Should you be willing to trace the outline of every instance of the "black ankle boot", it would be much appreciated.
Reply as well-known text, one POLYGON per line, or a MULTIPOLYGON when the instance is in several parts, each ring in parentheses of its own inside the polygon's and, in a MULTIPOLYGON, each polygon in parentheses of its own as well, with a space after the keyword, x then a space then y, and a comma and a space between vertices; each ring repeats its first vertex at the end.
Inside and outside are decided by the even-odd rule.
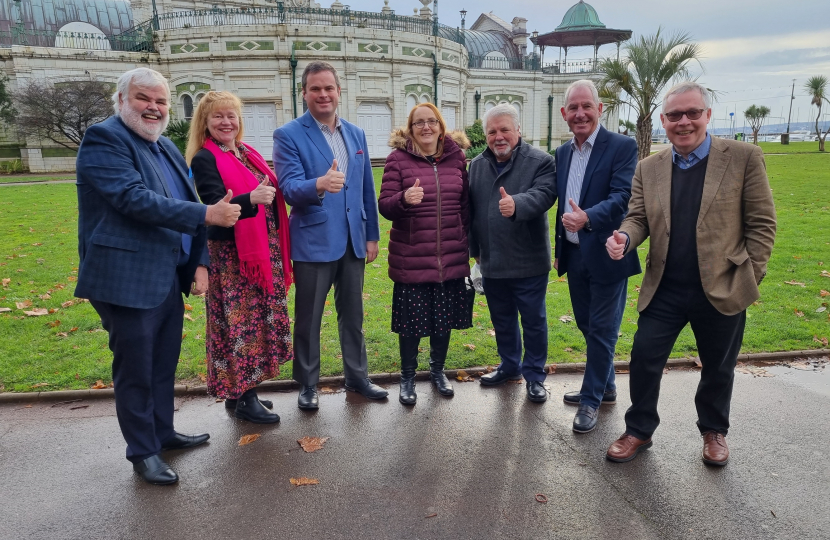
POLYGON ((418 346, 420 342, 420 337, 415 337, 399 336, 399 344, 401 360, 401 368, 400 391, 399 401, 405 405, 415 405, 417 397, 415 390, 415 377, 417 365, 418 346))
POLYGON ((450 382, 443 372, 450 339, 450 333, 443 335, 430 336, 430 377, 433 383, 440 394, 444 396, 454 396, 454 390, 450 382))
POLYGON ((252 389, 245 392, 237 401, 235 412, 235 417, 244 420, 254 423, 263 424, 279 423, 280 419, 278 414, 268 411, 259 400, 255 390, 252 389))

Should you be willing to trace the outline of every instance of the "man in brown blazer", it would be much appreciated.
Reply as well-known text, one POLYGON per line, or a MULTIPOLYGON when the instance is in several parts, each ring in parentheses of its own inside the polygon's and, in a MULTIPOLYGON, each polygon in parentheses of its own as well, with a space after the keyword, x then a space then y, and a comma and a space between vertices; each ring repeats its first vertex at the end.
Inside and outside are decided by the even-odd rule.
POLYGON ((616 462, 631 461, 639 451, 652 446, 652 435, 659 423, 657 407, 661 377, 668 357, 681 330, 689 323, 696 339, 702 370, 695 400, 698 417, 697 425, 704 439, 703 462, 723 467, 730 457, 725 439, 729 426, 729 412, 737 356, 741 346, 746 319, 746 308, 759 298, 759 290, 773 246, 776 228, 776 216, 761 149, 746 143, 710 137, 706 129, 711 113, 708 90, 697 82, 683 82, 669 90, 664 100, 661 121, 673 146, 641 161, 635 172, 627 217, 605 244, 611 258, 617 260, 651 238, 638 305, 640 316, 631 354, 630 375, 631 406, 625 414, 626 432, 608 448, 606 459, 616 462))

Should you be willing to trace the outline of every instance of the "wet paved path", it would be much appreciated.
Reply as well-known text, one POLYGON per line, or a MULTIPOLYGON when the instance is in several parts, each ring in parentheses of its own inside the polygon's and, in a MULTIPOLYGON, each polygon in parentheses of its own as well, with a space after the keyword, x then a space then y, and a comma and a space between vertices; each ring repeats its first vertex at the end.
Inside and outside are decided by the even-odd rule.
POLYGON ((185 398, 178 400, 177 429, 189 433, 209 431, 212 440, 201 448, 165 454, 182 479, 177 486, 157 487, 144 484, 130 470, 110 400, 94 400, 64 404, 45 403, 0 405, 0 539, 156 538, 405 539, 743 538, 830 539, 830 371, 801 372, 788 368, 767 368, 774 378, 737 373, 732 415, 731 462, 724 468, 709 468, 700 461, 701 441, 694 423, 693 395, 699 376, 697 372, 674 370, 665 375, 660 410, 662 421, 652 448, 627 465, 606 462, 604 450, 623 431, 623 415, 628 402, 628 375, 619 375, 620 401, 602 408, 599 428, 592 433, 578 436, 569 429, 576 408, 562 404, 561 393, 579 388, 580 375, 554 375, 546 381, 554 396, 543 406, 527 402, 523 384, 484 389, 477 383, 456 383, 456 397, 445 400, 425 382, 418 382, 419 403, 412 409, 398 404, 396 387, 389 387, 393 399, 378 404, 348 392, 321 395, 321 409, 313 414, 297 410, 295 393, 269 393, 282 424, 261 427, 236 420, 211 398, 185 398), (295 441, 304 436, 331 437, 321 451, 305 454, 295 441), (304 476, 320 480, 317 486, 293 487, 288 479, 304 476), (241 436, 260 432, 261 438, 246 447, 236 445, 241 436), (536 494, 547 496, 548 504, 536 502, 536 494))

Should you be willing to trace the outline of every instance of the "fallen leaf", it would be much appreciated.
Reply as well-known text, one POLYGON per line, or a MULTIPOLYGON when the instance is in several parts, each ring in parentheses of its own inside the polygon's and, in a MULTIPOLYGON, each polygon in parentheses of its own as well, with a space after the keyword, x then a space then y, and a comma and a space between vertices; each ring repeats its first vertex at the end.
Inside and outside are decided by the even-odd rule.
POLYGON ((821 277, 825 277, 830 278, 830 271, 824 270, 822 270, 820 274, 821 277))
POLYGON ((68 337, 68 334, 65 332, 60 332, 55 335, 58 337, 68 337))
POLYGON ((770 511, 774 518, 775 516, 777 519, 777 517, 774 511, 772 510, 770 510, 770 511))
POLYGON ((567 283, 567 279, 564 275, 556 280, 558 282, 562 282, 567 283))
POLYGON ((796 308, 794 311, 795 315, 799 317, 804 317, 804 313, 796 308))
POLYGON ((819 338, 819 337, 814 335, 813 337, 813 341, 816 342, 820 343, 827 348, 828 344, 828 339, 827 337, 823 337, 819 338))
POLYGON ((46 293, 44 294, 39 296, 39 298, 43 300, 47 300, 51 299, 51 298, 50 294, 46 293))
POLYGON ((37 388, 50 385, 50 383, 42 382, 40 383, 38 383, 31 386, 31 388, 37 388))
POLYGON ((298 478, 290 478, 290 483, 295 486, 317 485, 319 482, 319 480, 306 477, 302 477, 298 478))
POLYGON ((820 292, 820 296, 823 297, 830 296, 830 292, 829 292, 826 290, 821 290, 820 292))
POLYGON ((822 306, 816 309, 817 314, 818 313, 821 313, 825 311, 826 311, 827 308, 824 306, 822 306))
POLYGON ((48 326, 53 328, 59 326, 61 322, 60 320, 57 320, 47 323, 48 326))
POLYGON ((250 435, 245 435, 241 437, 238 443, 238 446, 242 446, 250 444, 260 438, 262 434, 248 434, 250 435))
POLYGON ((102 380, 97 380, 95 384, 90 388, 95 389, 103 389, 107 388, 107 385, 104 384, 102 380))
POLYGON ((564 316, 560 316, 559 319, 561 322, 566 323, 573 322, 574 318, 568 315, 562 315, 564 316))
POLYGON ((547 366, 547 373, 550 374, 555 374, 556 372, 556 365, 554 364, 550 364, 552 365, 547 366))
POLYGON ((194 320, 189 314, 185 314, 184 317, 184 319, 191 321, 195 321, 194 320))
POLYGON ((0 307, 0 313, 10 312, 13 311, 11 308, 2 307, 1 309, 0 307))
POLYGON ((184 305, 186 311, 192 311, 193 309, 193 307, 191 305, 187 304, 184 305))
POLYGON ((198 377, 202 382, 206 382, 206 375, 199 372, 198 377))
POLYGON ((77 277, 73 276, 69 276, 68 278, 67 276, 67 281, 73 281, 71 282, 77 281, 77 277))
POLYGON ((56 312, 60 309, 56 308, 50 308, 49 310, 48 308, 48 313, 51 314, 57 313, 56 312))
POLYGON ((476 349, 476 346, 473 344, 468 344, 470 343, 462 345, 465 347, 469 350, 472 351, 476 349))
POLYGON ((490 329, 489 331, 488 329, 488 334, 495 337, 496 333, 494 329, 490 329))
POLYGON ((62 308, 66 308, 72 306, 74 302, 70 300, 70 301, 63 302, 61 305, 62 308))
POLYGON ((640 292, 641 288, 641 286, 637 285, 636 284, 634 288, 635 292, 640 292))
POLYGON ((786 284, 798 286, 805 287, 805 283, 794 281, 796 280, 792 280, 790 281, 785 281, 784 283, 786 284))
POLYGON ((425 516, 426 520, 427 519, 435 517, 437 517, 438 514, 436 513, 432 513, 425 516))
POLYGON ((78 327, 74 327, 70 329, 69 332, 75 332, 80 328, 78 327))
POLYGON ((567 347, 563 350, 566 352, 572 352, 573 350, 571 347, 567 347))
POLYGON ((325 311, 324 312, 324 316, 327 316, 332 315, 333 312, 331 310, 327 310, 325 311))
POLYGON ((337 392, 334 388, 326 386, 323 386, 318 389, 319 393, 324 394, 333 394, 337 392))
POLYGON ((3 278, 2 281, 2 286, 5 287, 9 285, 11 281, 11 279, 9 278, 3 278))
POLYGON ((461 369, 456 372, 456 379, 460 382, 469 382, 473 380, 472 378, 465 370, 461 369))
POLYGON ((328 437, 310 437, 306 436, 297 440, 297 441, 305 452, 310 453, 314 452, 323 448, 323 444, 330 438, 328 437))
POLYGON ((44 308, 36 308, 36 309, 29 311, 24 311, 24 313, 28 316, 39 316, 48 315, 50 311, 44 308))
POLYGON ((696 358, 694 359, 695 367, 700 368, 702 368, 702 363, 700 359, 698 358, 696 358))
POLYGON ((31 306, 32 304, 31 300, 26 300, 24 301, 15 303, 17 309, 23 309, 31 306))
POLYGON ((537 493, 535 496, 535 500, 540 503, 547 504, 548 500, 546 496, 545 495, 541 493, 537 493))

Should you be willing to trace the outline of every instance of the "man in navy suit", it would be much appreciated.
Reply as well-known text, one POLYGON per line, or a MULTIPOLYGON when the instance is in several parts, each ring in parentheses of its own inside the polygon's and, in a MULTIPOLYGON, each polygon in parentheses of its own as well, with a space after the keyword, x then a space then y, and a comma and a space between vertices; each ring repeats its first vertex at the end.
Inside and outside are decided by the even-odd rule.
POLYGON ((368 362, 363 332, 363 288, 365 264, 374 261, 378 254, 379 228, 376 194, 364 130, 338 117, 337 111, 340 95, 339 78, 334 66, 318 60, 307 65, 302 76, 302 91, 309 110, 302 116, 274 131, 273 161, 282 193, 292 208, 289 221, 295 280, 294 378, 302 387, 298 399, 298 407, 309 411, 318 409, 317 385, 320 371, 320 331, 326 296, 333 285, 346 387, 371 399, 382 399, 389 395, 387 391, 372 383, 368 376, 368 362))
POLYGON ((206 442, 210 435, 182 435, 173 429, 174 379, 181 346, 184 306, 181 293, 203 294, 207 287, 206 225, 232 226, 240 215, 240 206, 228 202, 232 193, 214 206, 202 206, 188 177, 184 159, 170 140, 161 136, 167 125, 170 94, 165 77, 147 68, 137 68, 120 76, 113 99, 115 116, 88 128, 77 155, 77 189, 79 205, 79 275, 75 296, 89 299, 109 333, 117 418, 127 444, 127 458, 145 481, 154 484, 173 484, 179 477, 159 455, 164 450, 189 448, 206 442))
POLYGON ((564 402, 579 405, 573 424, 573 431, 586 434, 596 427, 600 403, 615 403, 616 391, 613 361, 618 334, 625 305, 628 277, 642 270, 635 250, 619 261, 610 260, 605 249, 605 242, 611 231, 617 229, 626 215, 637 158, 637 145, 633 139, 608 131, 598 124, 603 109, 596 88, 590 80, 578 80, 568 87, 561 113, 574 135, 573 139, 556 150, 558 205, 556 225, 555 266, 560 276, 567 273, 569 290, 575 319, 578 327, 585 337, 587 361, 581 391, 564 394, 564 402))

